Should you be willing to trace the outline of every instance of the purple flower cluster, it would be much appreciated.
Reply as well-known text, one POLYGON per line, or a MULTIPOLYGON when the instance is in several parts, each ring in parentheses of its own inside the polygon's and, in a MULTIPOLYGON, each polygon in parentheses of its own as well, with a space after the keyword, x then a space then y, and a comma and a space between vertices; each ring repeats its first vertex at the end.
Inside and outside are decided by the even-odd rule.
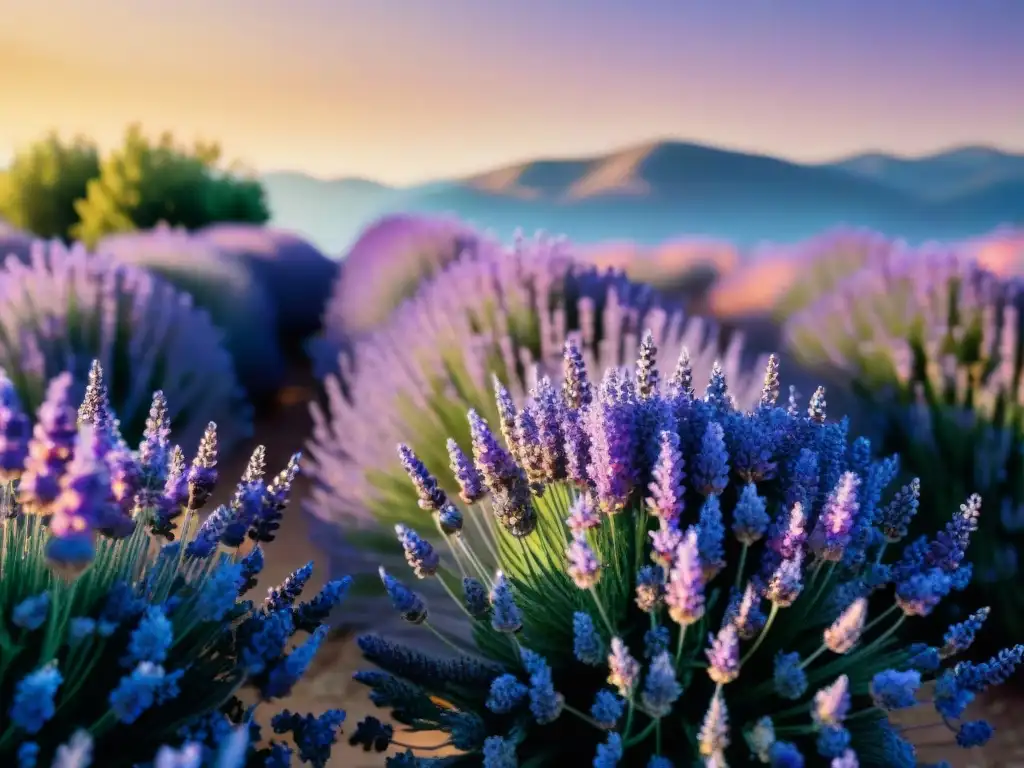
POLYGON ((236 223, 220 223, 198 230, 196 237, 213 245, 225 259, 238 260, 255 277, 270 298, 275 308, 278 334, 286 341, 306 339, 317 331, 335 279, 338 273, 338 263, 322 253, 314 246, 292 233, 267 227, 236 223))
POLYGON ((257 449, 230 502, 212 511, 200 524, 198 515, 211 497, 217 477, 217 431, 210 422, 189 465, 179 447, 171 444, 170 407, 162 392, 154 393, 141 445, 133 451, 121 435, 101 366, 94 362, 80 407, 71 399, 72 377, 66 373, 54 378, 32 424, 5 376, 0 372, 0 439, 6 469, 0 496, 0 689, 12 693, 3 703, 5 730, 0 735, 0 765, 132 765, 149 760, 161 749, 156 765, 215 765, 289 766, 294 755, 307 764, 325 766, 344 714, 334 709, 317 716, 282 713, 271 720, 275 734, 291 734, 291 745, 279 740, 262 747, 253 709, 233 695, 244 685, 256 691, 250 700, 268 701, 285 697, 308 670, 327 633, 325 622, 348 591, 349 579, 328 582, 312 600, 298 601, 312 574, 312 562, 295 571, 259 605, 241 598, 254 587, 264 564, 263 545, 274 538, 298 470, 297 455, 277 477, 264 481, 264 449, 257 449), (224 755, 228 737, 239 727, 245 732, 235 758, 224 755))
POLYGON ((354 340, 383 324, 394 309, 416 293, 421 283, 436 274, 458 258, 473 258, 479 236, 471 227, 457 219, 409 214, 396 214, 383 217, 365 229, 341 260, 341 268, 324 311, 321 336, 309 346, 317 375, 321 377, 338 371, 338 354, 349 348, 354 340))
MULTIPOLYGON (((545 475, 584 477, 593 463, 604 468, 597 489, 601 505, 620 504, 626 484, 617 468, 631 450, 629 434, 615 419, 628 414, 633 385, 624 378, 597 387, 573 378, 588 367, 616 368, 630 363, 646 327, 655 346, 689 354, 679 377, 707 377, 718 356, 732 383, 729 398, 745 408, 758 400, 758 377, 745 374, 741 337, 732 336, 726 345, 712 325, 662 305, 649 289, 615 274, 579 264, 569 243, 554 239, 518 239, 510 248, 480 237, 473 251, 430 278, 379 327, 356 342, 342 376, 325 379, 326 404, 311 404, 314 426, 307 452, 307 472, 316 483, 306 506, 314 519, 314 538, 321 547, 333 538, 340 563, 371 574, 382 554, 377 532, 379 519, 414 525, 421 519, 414 490, 405 484, 395 445, 406 444, 451 498, 463 492, 462 477, 452 475, 449 439, 466 455, 479 439, 463 416, 470 408, 509 443, 508 458, 517 460, 529 484, 545 475), (572 421, 561 420, 561 401, 568 395, 573 402, 596 402, 592 412, 572 411, 572 421), (502 412, 503 404, 522 401, 530 392, 530 407, 502 412), (493 378, 497 376, 505 393, 495 403, 493 378), (563 360, 566 334, 571 334, 571 355, 563 360), (560 451, 564 437, 571 436, 572 449, 560 451)), ((660 360, 649 371, 645 381, 676 381, 660 360)), ((499 495, 499 501, 509 512, 516 509, 515 493, 499 495)), ((464 531, 468 539, 478 535, 475 528, 464 531)), ((520 493, 527 486, 515 485, 508 490, 520 493)))
POLYGON ((219 331, 206 313, 194 307, 190 296, 141 269, 87 253, 79 247, 68 249, 57 243, 35 243, 28 263, 9 257, 0 271, 0 362, 26 409, 33 412, 43 401, 46 383, 63 371, 71 371, 75 398, 81 396, 91 361, 97 358, 108 373, 111 400, 117 409, 124 432, 137 438, 141 433, 151 393, 160 388, 173 404, 170 414, 177 433, 186 441, 198 440, 206 423, 215 417, 221 425, 222 441, 229 446, 249 435, 252 420, 219 331))
POLYGON ((194 305, 205 311, 220 330, 218 334, 233 361, 236 377, 251 397, 258 398, 275 392, 284 379, 285 364, 277 333, 278 323, 276 308, 264 284, 243 261, 225 254, 211 239, 179 229, 162 226, 152 230, 107 236, 97 243, 95 251, 120 263, 144 270, 190 296, 194 305))
MULTIPOLYGON (((935 510, 939 502, 964 487, 976 488, 995 512, 984 517, 972 553, 978 587, 997 608, 998 625, 1013 637, 1024 625, 1015 621, 1023 606, 1016 590, 1003 587, 1018 574, 1018 553, 1024 541, 1024 484, 1019 480, 1024 462, 1021 439, 1024 434, 1024 358, 1022 354, 1024 295, 1021 282, 1001 279, 972 262, 962 252, 936 246, 898 247, 850 276, 786 321, 786 337, 795 353, 810 364, 830 367, 854 386, 884 441, 884 447, 904 455, 907 474, 921 476, 922 509, 935 510)), ((904 506, 886 523, 895 529, 917 533, 920 524, 937 524, 904 506)))
MULTIPOLYGON (((961 719, 972 696, 1009 678, 1024 656, 1024 646, 1010 647, 985 664, 942 665, 970 647, 989 611, 948 628, 941 649, 906 645, 901 632, 908 618, 925 615, 971 581, 964 555, 978 526, 980 498, 971 496, 937 535, 903 543, 908 490, 892 488, 900 466, 895 456, 876 460, 868 439, 849 440, 847 421, 829 422, 823 388, 802 409, 779 403, 779 360, 767 364, 762 391, 745 409, 736 406, 722 368, 713 365, 703 395, 695 391, 684 354, 673 377, 654 377, 659 346, 646 335, 634 368, 612 367, 593 385, 572 341, 562 348, 569 381, 550 406, 551 384, 543 379, 521 405, 504 386, 496 386, 497 418, 490 422, 470 411, 474 466, 487 493, 474 499, 445 532, 443 548, 428 546, 411 525, 398 526, 398 539, 419 584, 441 583, 465 613, 471 633, 435 618, 430 598, 385 571, 385 586, 397 611, 408 623, 427 628, 460 655, 445 660, 371 635, 359 640, 363 651, 386 675, 358 678, 373 689, 373 700, 403 716, 424 700, 452 701, 453 712, 422 712, 421 725, 442 729, 489 768, 594 755, 594 765, 690 765, 695 747, 706 767, 748 763, 752 757, 769 765, 914 766, 914 750, 886 713, 918 704, 921 683, 936 680, 936 724, 948 727, 948 745, 974 746, 991 737, 990 725, 961 719), (545 441, 538 426, 552 406, 560 440, 545 441), (459 577, 475 586, 473 604, 450 589, 459 577), (463 739, 452 718, 474 720, 473 738, 463 739)), ((454 500, 440 496, 442 484, 406 445, 400 453, 423 507, 437 522, 454 500)), ((469 476, 467 461, 452 462, 458 474, 469 476)))

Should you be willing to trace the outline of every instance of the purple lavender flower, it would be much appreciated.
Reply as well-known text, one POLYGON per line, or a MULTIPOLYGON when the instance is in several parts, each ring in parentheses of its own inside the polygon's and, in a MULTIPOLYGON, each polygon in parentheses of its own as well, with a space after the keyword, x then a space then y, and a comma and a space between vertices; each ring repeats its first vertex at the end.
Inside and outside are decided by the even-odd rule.
POLYGON ((575 338, 571 336, 565 341, 563 355, 563 374, 562 395, 564 403, 568 409, 578 410, 590 405, 592 401, 592 391, 585 363, 578 344, 575 338))
POLYGON ((684 534, 674 523, 670 523, 659 519, 659 529, 648 533, 652 543, 651 558, 658 564, 667 568, 672 565, 675 559, 677 550, 683 540, 684 534))
POLYGON ((734 511, 732 529, 738 541, 745 546, 751 546, 761 539, 766 533, 770 523, 770 519, 766 511, 766 500, 758 495, 756 485, 749 483, 742 488, 734 511))
POLYGON ((708 758, 721 757, 730 744, 729 735, 728 713, 724 699, 720 692, 716 692, 707 711, 699 735, 699 748, 700 754, 708 758))
POLYGON ((617 689, 621 696, 628 699, 632 697, 634 691, 639 682, 641 671, 641 665, 630 653, 628 648, 620 637, 613 637, 611 641, 608 663, 609 671, 608 683, 617 689))
POLYGON ((702 565, 699 558, 696 530, 692 527, 686 532, 676 550, 666 586, 665 602, 669 607, 669 614, 673 621, 682 626, 687 626, 699 620, 704 614, 705 607, 704 592, 705 583, 702 565))
POLYGON ((729 469, 729 459, 724 440, 723 426, 713 421, 708 424, 701 443, 700 451, 691 465, 690 482, 693 488, 705 496, 717 495, 723 491, 728 481, 729 469))
POLYGON ((767 587, 766 596, 768 600, 780 607, 789 607, 796 601, 803 589, 802 568, 803 556, 798 552, 795 557, 784 559, 772 575, 767 587))
POLYGON ((597 584, 601 576, 601 564, 595 552, 587 540, 585 533, 574 533, 566 553, 566 557, 568 561, 568 573, 578 588, 583 589, 590 589, 597 584))
MULTIPOLYGON (((120 265, 120 269, 145 275, 149 281, 159 281, 173 300, 178 315, 185 311, 195 316, 188 331, 190 344, 194 344, 198 333, 211 334, 206 344, 215 343, 217 347, 219 375, 230 375, 230 386, 236 390, 235 398, 243 392, 256 399, 268 397, 282 385, 286 371, 285 358, 279 341, 277 311, 267 289, 246 265, 224 253, 207 238, 184 230, 158 226, 150 230, 117 234, 102 238, 94 251, 120 265)), ((197 415, 192 433, 184 434, 176 428, 180 440, 190 444, 197 438, 202 425, 213 418, 222 425, 222 439, 227 443, 236 439, 228 419, 231 414, 207 410, 197 415)), ((187 377, 182 381, 148 384, 141 397, 147 398, 154 389, 162 389, 173 405, 186 396, 191 400, 199 396, 187 377)), ((151 320, 163 333, 182 334, 175 326, 186 318, 167 317, 167 309, 151 320)), ((109 371, 113 362, 100 354, 94 354, 109 371)), ((124 420, 120 397, 111 397, 116 409, 124 420)), ((184 360, 196 365, 195 354, 185 353, 184 360)), ((183 354, 180 349, 171 348, 176 358, 183 354)), ((180 347, 182 340, 174 339, 175 346, 180 347)), ((146 405, 141 400, 135 407, 146 405)))
POLYGON ((495 631, 510 634, 518 632, 522 627, 523 620, 521 611, 516 604, 510 585, 504 573, 500 571, 495 576, 490 594, 491 614, 491 625, 495 631))
POLYGON ((566 524, 573 533, 581 533, 601 526, 601 519, 592 498, 586 492, 576 498, 569 509, 569 515, 566 520, 566 524))
POLYGON ((78 246, 68 249, 57 243, 35 245, 28 263, 11 257, 0 270, 0 335, 12 342, 0 350, 0 365, 11 378, 27 411, 33 411, 43 403, 46 383, 60 372, 69 371, 73 379, 72 400, 81 396, 90 364, 97 359, 104 369, 120 371, 109 391, 110 400, 121 421, 121 428, 133 441, 141 435, 153 390, 163 390, 170 405, 169 418, 178 436, 186 441, 197 439, 203 425, 213 416, 223 421, 225 439, 231 442, 246 437, 251 429, 251 412, 237 383, 232 361, 223 344, 222 335, 206 313, 194 307, 188 295, 142 269, 107 256, 90 254, 78 246))
POLYGON ((658 462, 652 472, 652 481, 648 487, 651 494, 647 501, 651 514, 670 523, 678 523, 684 508, 683 491, 683 482, 685 478, 683 467, 683 460, 679 447, 679 438, 676 432, 662 431, 659 436, 659 457, 658 462))
POLYGON ((845 675, 841 675, 832 684, 821 689, 814 695, 814 706, 812 712, 815 723, 821 726, 837 726, 842 724, 848 713, 851 705, 849 687, 849 678, 845 675))
POLYGON ((709 496, 702 505, 697 526, 698 554, 706 582, 711 580, 725 567, 724 552, 724 527, 722 519, 720 502, 716 496, 709 496))
POLYGON ((620 386, 620 381, 613 370, 602 382, 597 399, 588 411, 587 429, 590 442, 591 463, 588 468, 589 474, 594 483, 596 498, 603 512, 614 515, 623 508, 632 492, 635 475, 634 459, 636 434, 633 421, 634 413, 629 389, 620 386))
POLYGON ((851 540, 851 533, 859 508, 857 494, 862 481, 852 472, 845 472, 830 496, 818 524, 811 537, 811 546, 816 555, 827 561, 839 562, 851 540))
POLYGON ((664 717, 670 713, 674 704, 682 693, 682 687, 677 681, 674 663, 669 653, 664 651, 652 659, 647 674, 643 690, 641 694, 641 700, 646 710, 656 717, 664 717))
POLYGON ((401 524, 396 524, 395 531, 404 550, 406 560, 418 578, 422 579, 435 575, 440 565, 440 558, 430 543, 422 538, 413 530, 401 524))
POLYGON ((861 597, 854 601, 846 608, 829 628, 825 630, 824 637, 825 644, 833 653, 844 654, 850 651, 859 641, 864 628, 868 607, 866 598, 861 597))
POLYGON ((385 322, 392 311, 415 293, 421 282, 442 270, 451 262, 461 257, 472 258, 478 236, 469 226, 455 219, 403 214, 384 216, 366 228, 347 252, 325 308, 322 322, 323 334, 313 349, 319 376, 334 369, 339 351, 385 322))
POLYGON ((41 511, 46 509, 57 497, 60 491, 60 479, 71 458, 77 434, 76 422, 77 414, 71 402, 70 396, 73 380, 69 373, 56 376, 48 385, 45 398, 38 411, 29 446, 29 453, 19 486, 20 503, 41 511))
POLYGON ((32 432, 32 425, 22 406, 13 383, 0 368, 0 482, 5 483, 20 476, 28 452, 29 442, 32 432))
POLYGON ((261 226, 236 223, 218 223, 197 231, 196 237, 213 245, 224 258, 241 262, 265 291, 274 306, 279 335, 288 340, 305 339, 320 328, 322 316, 338 271, 338 262, 329 258, 312 245, 293 233, 261 226))
POLYGON ((447 445, 451 470, 460 487, 459 497, 465 504, 472 504, 484 497, 486 493, 481 476, 474 465, 462 450, 454 439, 448 438, 447 445))
POLYGON ((416 489, 419 499, 418 503, 421 509, 438 512, 447 501, 447 497, 442 489, 438 485, 436 479, 429 473, 424 465, 407 445, 399 444, 398 451, 402 465, 416 489))
POLYGON ((388 573, 382 566, 379 571, 385 590, 394 608, 402 617, 406 621, 413 624, 418 624, 424 622, 428 615, 427 607, 421 596, 409 589, 388 573))
POLYGON ((726 616, 736 627, 738 635, 743 640, 753 639, 764 627, 767 619, 761 608, 762 596, 752 581, 748 583, 742 593, 737 591, 726 612, 726 616))
POLYGON ((739 639, 735 624, 724 624, 717 636, 711 636, 711 646, 706 652, 708 660, 708 675, 716 683, 720 685, 732 682, 739 676, 740 668, 739 639))

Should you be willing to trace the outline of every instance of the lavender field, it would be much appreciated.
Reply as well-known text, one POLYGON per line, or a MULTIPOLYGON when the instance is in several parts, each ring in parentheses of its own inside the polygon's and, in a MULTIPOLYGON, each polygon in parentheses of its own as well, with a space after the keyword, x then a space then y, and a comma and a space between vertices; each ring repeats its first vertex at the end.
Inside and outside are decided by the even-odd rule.
POLYGON ((302 3, 171 0, 9 1, 0 19, 0 185, 0 768, 1024 768, 1024 133, 1024 4, 1017 0, 635 1, 308 0, 302 3))
MULTIPOLYGON (((155 737, 170 765, 276 765, 287 757, 315 765, 545 765, 589 742, 595 765, 746 765, 1012 765, 1018 760, 1013 673, 1024 652, 1017 568, 1022 497, 1021 235, 1009 228, 972 240, 911 245, 868 230, 836 229, 803 241, 742 248, 725 241, 681 236, 656 247, 622 241, 582 245, 546 235, 503 242, 456 219, 404 214, 375 221, 340 260, 330 259, 300 237, 257 225, 221 225, 193 232, 163 227, 70 247, 5 229, 0 324, 2 467, 9 482, 1 574, 16 579, 16 553, 35 552, 42 564, 27 583, 47 584, 73 626, 80 600, 57 584, 93 584, 146 540, 163 546, 139 574, 134 600, 154 600, 124 640, 140 666, 112 689, 110 725, 94 731, 90 748, 120 766, 115 733, 162 707, 187 706, 180 693, 135 694, 133 715, 122 711, 122 689, 154 669, 172 685, 176 633, 186 631, 176 607, 230 577, 241 594, 271 590, 261 613, 224 613, 238 673, 217 672, 234 703, 185 730, 155 737), (233 759, 216 742, 258 701, 256 720, 233 759), (176 558, 184 590, 155 602, 167 556, 176 558), (570 734, 553 746, 542 734, 556 721, 570 734)), ((39 675, 75 662, 58 648, 49 667, 25 666, 23 641, 47 620, 26 618, 36 596, 2 603, 15 610, 2 647, 26 677, 0 674, 0 689, 14 696, 8 740, 22 766, 27 743, 46 756, 73 722, 48 713, 39 675), (37 720, 25 719, 30 695, 42 697, 37 720)), ((113 615, 98 602, 98 627, 113 615)))

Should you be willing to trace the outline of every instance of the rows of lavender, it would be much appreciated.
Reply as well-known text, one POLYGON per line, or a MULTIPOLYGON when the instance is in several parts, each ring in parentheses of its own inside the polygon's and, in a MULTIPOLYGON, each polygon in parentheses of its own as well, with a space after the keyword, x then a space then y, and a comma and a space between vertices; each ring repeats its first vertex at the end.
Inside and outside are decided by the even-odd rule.
POLYGON ((824 389, 780 406, 778 360, 746 345, 734 317, 710 323, 692 310, 714 311, 748 269, 741 258, 697 259, 703 282, 712 263, 734 269, 682 308, 563 240, 540 237, 505 245, 457 220, 397 216, 370 227, 340 267, 297 238, 256 227, 223 224, 194 233, 168 229, 109 237, 90 252, 6 234, 0 282, 1 455, 6 475, 0 591, 0 695, 0 756, 17 766, 138 765, 324 765, 344 714, 277 715, 270 724, 288 743, 261 734, 253 701, 285 697, 324 639, 329 610, 349 591, 335 625, 376 630, 359 643, 376 670, 358 673, 374 701, 410 730, 438 731, 447 756, 409 752, 392 727, 368 717, 349 736, 354 745, 391 754, 388 765, 548 765, 560 760, 589 765, 916 765, 914 749, 887 714, 916 704, 934 706, 952 749, 985 743, 992 728, 964 714, 973 696, 1008 677, 1021 659, 1014 588, 1020 511, 1021 361, 1017 283, 986 269, 974 247, 909 247, 872 233, 842 232, 763 255, 801 275, 758 308, 760 324, 780 325, 789 356, 830 382, 853 384, 857 439, 846 420, 826 419, 824 389), (258 450, 230 503, 200 516, 212 480, 213 419, 222 451, 242 444, 294 360, 307 354, 322 385, 302 468, 313 484, 302 505, 335 581, 309 603, 296 603, 312 565, 300 568, 259 607, 247 599, 300 465, 297 459, 267 484, 258 450), (184 446, 199 446, 191 468, 167 435, 171 427, 184 446), (109 691, 106 714, 81 703, 100 689, 109 691), (408 563, 419 580, 412 591, 400 571, 408 563), (397 609, 394 622, 380 615, 389 598, 397 609))

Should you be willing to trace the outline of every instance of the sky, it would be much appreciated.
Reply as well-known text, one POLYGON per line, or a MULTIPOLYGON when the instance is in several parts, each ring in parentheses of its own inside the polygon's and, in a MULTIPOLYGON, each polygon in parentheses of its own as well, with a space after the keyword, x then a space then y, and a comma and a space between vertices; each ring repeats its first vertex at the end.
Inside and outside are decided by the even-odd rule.
POLYGON ((815 162, 867 150, 916 155, 971 142, 1024 152, 1024 0, 144 0, 0 0, 0 164, 19 146, 54 128, 65 135, 84 132, 106 147, 117 142, 129 122, 138 121, 153 134, 168 128, 183 139, 217 139, 228 155, 257 170, 298 169, 321 177, 360 176, 398 185, 462 175, 528 159, 595 154, 655 139, 673 138, 815 162))

